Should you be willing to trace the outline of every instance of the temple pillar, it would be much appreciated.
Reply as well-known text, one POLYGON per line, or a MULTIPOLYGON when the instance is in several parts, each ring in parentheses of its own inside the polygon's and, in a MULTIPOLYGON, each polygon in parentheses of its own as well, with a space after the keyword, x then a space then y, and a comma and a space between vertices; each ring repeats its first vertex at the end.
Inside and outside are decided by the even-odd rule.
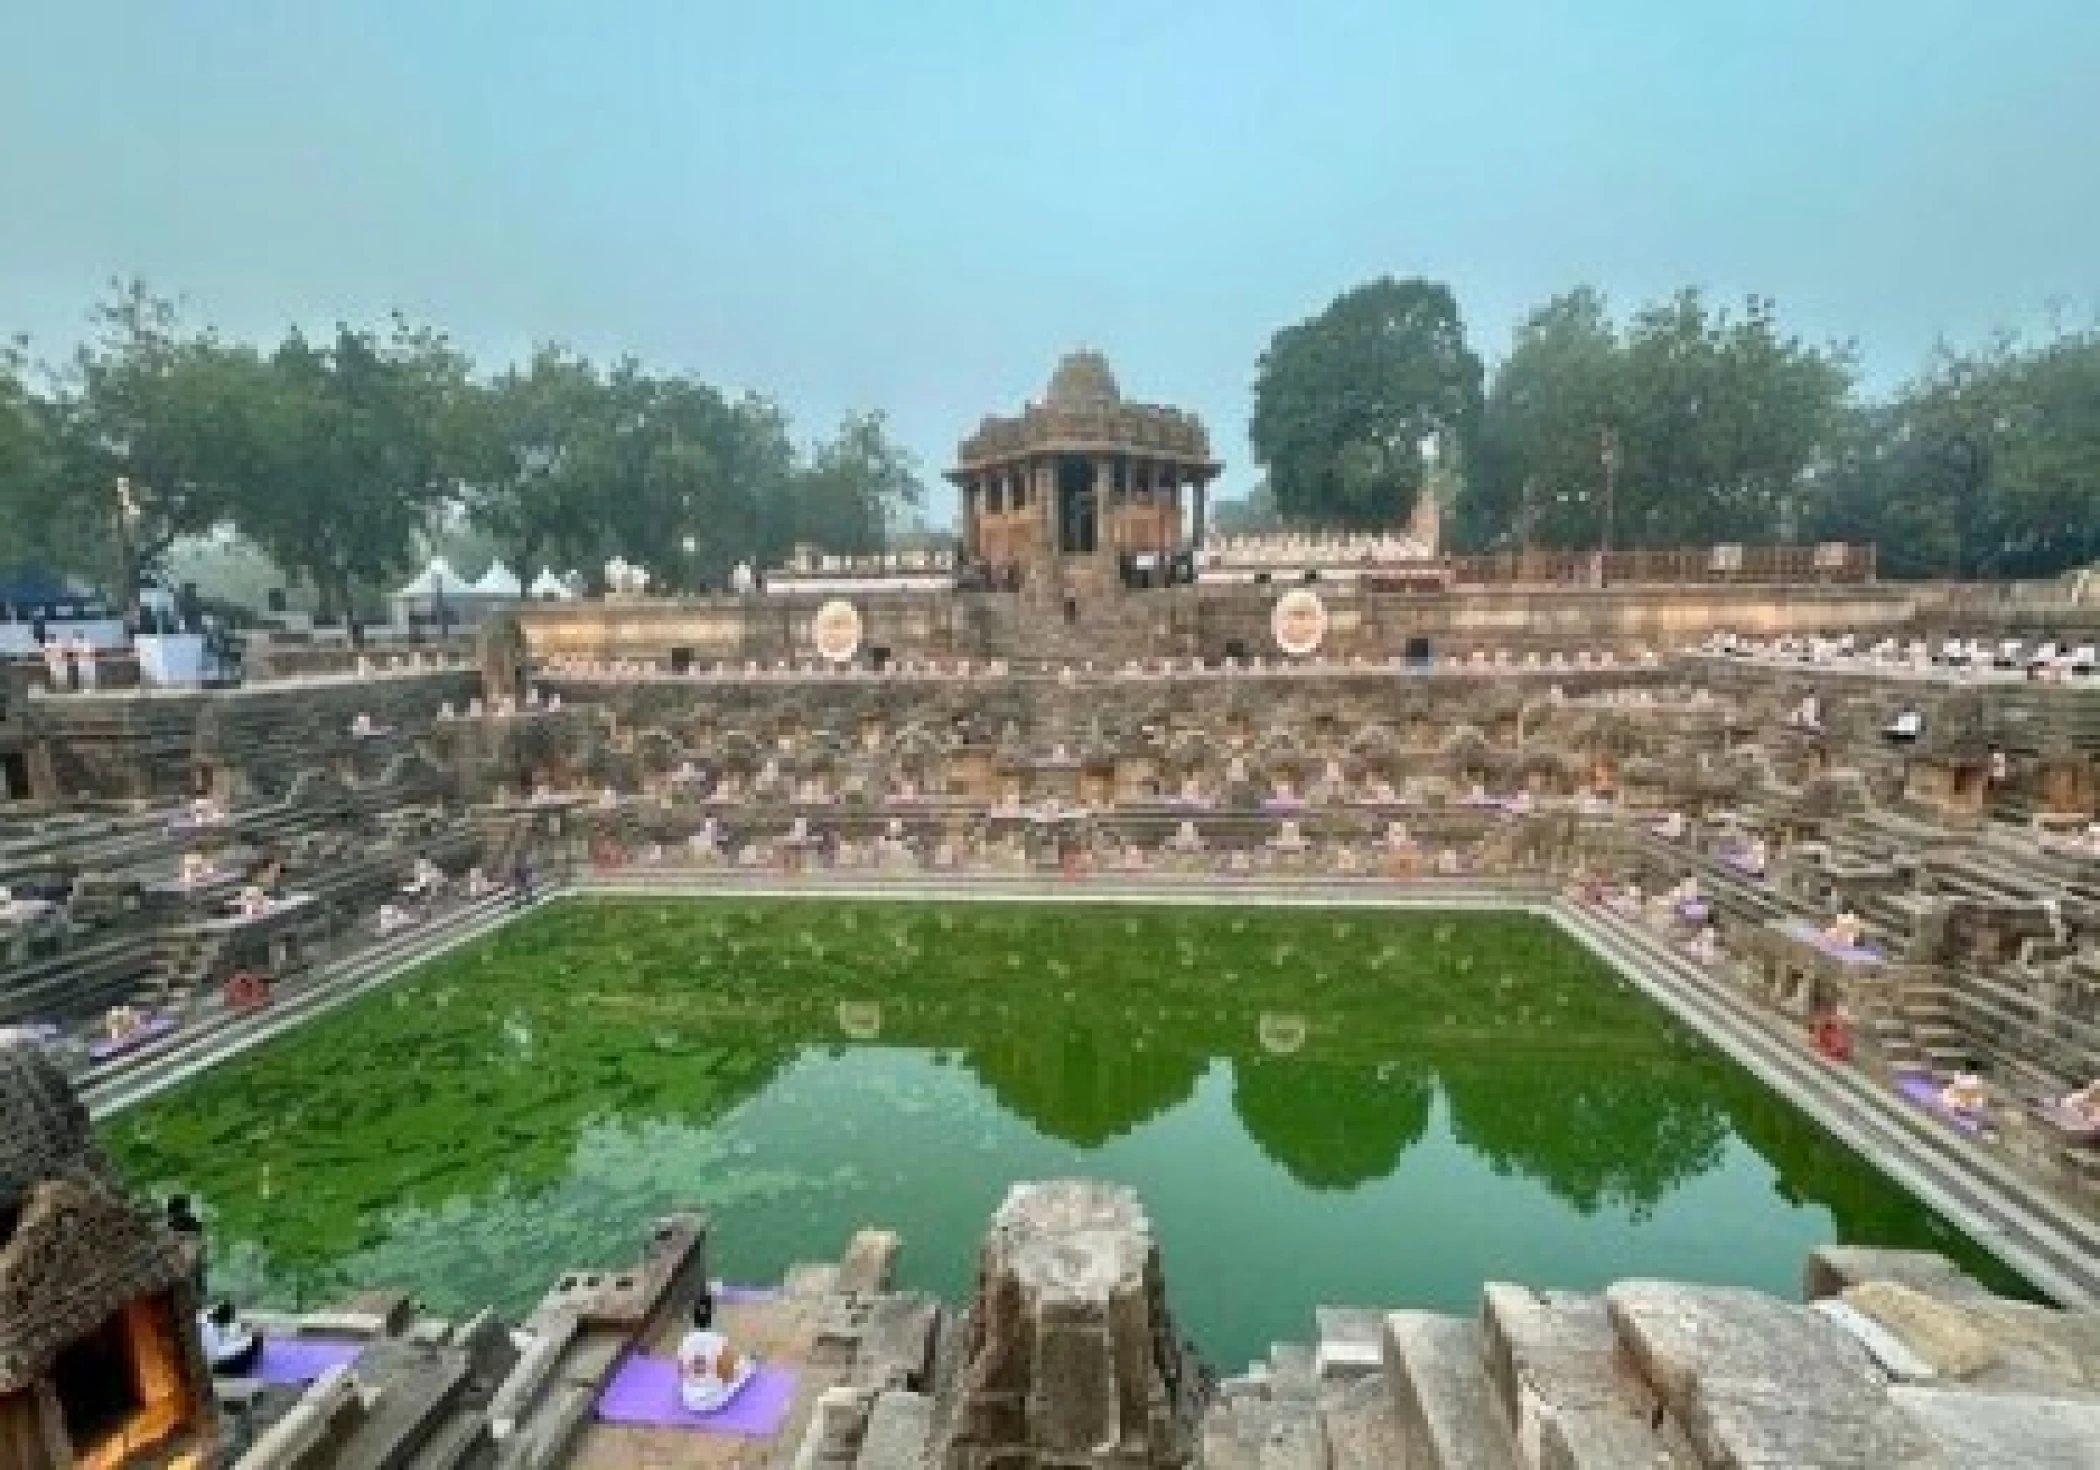
POLYGON ((1115 497, 1116 465, 1114 457, 1103 455, 1093 459, 1093 484, 1094 554, 1101 556, 1113 556, 1113 532, 1115 521, 1115 497))
POLYGON ((962 555, 965 561, 976 559, 980 542, 980 520, 983 510, 986 475, 980 473, 961 485, 961 509, 962 555))
POLYGON ((1193 544, 1199 548, 1203 545, 1206 534, 1207 508, 1207 482, 1198 475, 1194 480, 1194 513, 1192 533, 1193 544))
POLYGON ((1033 481, 1030 492, 1035 496, 1037 517, 1042 530, 1041 545, 1046 555, 1052 557, 1062 554, 1063 549, 1059 525, 1056 486, 1057 462, 1053 459, 1033 464, 1030 471, 1033 481))
POLYGON ((1156 524, 1156 535, 1161 544, 1156 549, 1163 555, 1170 555, 1180 541, 1181 507, 1178 480, 1172 464, 1160 466, 1154 496, 1162 503, 1156 524))

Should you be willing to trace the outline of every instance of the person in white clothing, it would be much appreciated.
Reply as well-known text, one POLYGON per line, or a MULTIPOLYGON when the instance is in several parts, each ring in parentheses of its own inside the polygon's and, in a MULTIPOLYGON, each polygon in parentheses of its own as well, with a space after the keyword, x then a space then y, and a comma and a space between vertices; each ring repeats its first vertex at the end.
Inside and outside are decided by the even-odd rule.
POLYGON ((241 1322, 232 1302, 222 1300, 200 1318, 200 1336, 204 1355, 212 1373, 219 1376, 240 1377, 251 1373, 259 1360, 263 1346, 262 1335, 241 1322))
POLYGON ((680 1375, 680 1397, 686 1410, 703 1414, 723 1408, 743 1389, 759 1366, 754 1358, 738 1352, 713 1325, 714 1301, 711 1293, 704 1292, 695 1302, 692 1315, 693 1325, 681 1340, 677 1353, 680 1375))

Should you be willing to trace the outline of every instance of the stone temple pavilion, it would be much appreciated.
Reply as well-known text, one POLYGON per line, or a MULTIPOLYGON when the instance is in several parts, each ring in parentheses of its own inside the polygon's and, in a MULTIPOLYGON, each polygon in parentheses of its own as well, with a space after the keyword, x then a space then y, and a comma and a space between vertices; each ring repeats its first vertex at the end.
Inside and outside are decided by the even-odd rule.
POLYGON ((1103 354, 1078 350, 1061 360, 1040 403, 1028 403, 1017 417, 987 417, 958 450, 956 466, 945 475, 961 492, 963 552, 966 559, 992 567, 1014 569, 1043 584, 1075 585, 1091 565, 1097 585, 1109 585, 1122 557, 1168 558, 1184 545, 1202 542, 1208 485, 1223 467, 1212 455, 1206 429, 1193 414, 1174 408, 1125 401, 1103 354), (1193 512, 1185 535, 1184 506, 1193 512))

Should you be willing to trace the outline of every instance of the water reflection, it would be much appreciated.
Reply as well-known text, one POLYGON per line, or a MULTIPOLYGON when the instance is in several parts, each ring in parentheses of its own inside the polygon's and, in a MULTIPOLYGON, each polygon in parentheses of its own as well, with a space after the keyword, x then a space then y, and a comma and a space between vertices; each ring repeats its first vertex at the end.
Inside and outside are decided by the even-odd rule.
POLYGON ((983 1220, 1011 1178, 1091 1168, 1137 1184, 1190 1283, 1232 1281, 1187 1308, 1221 1353, 1302 1332, 1314 1300, 1415 1301, 1464 1310, 1486 1273, 1576 1286, 1630 1273, 1695 1274, 1788 1290, 1807 1246, 1831 1237, 1938 1246, 1989 1267, 1889 1185, 1538 922, 1522 918, 1118 910, 830 905, 601 903, 560 907, 119 1119, 110 1140, 137 1181, 203 1198, 234 1290, 268 1299, 322 1295, 355 1280, 400 1283, 445 1309, 526 1308, 559 1269, 624 1259, 652 1213, 698 1202, 717 1214, 724 1269, 768 1277, 793 1260, 831 1256, 858 1223, 903 1227, 920 1283, 959 1292, 983 1220), (1363 1241, 1405 1237, 1408 1251, 1381 1257, 1363 1241))

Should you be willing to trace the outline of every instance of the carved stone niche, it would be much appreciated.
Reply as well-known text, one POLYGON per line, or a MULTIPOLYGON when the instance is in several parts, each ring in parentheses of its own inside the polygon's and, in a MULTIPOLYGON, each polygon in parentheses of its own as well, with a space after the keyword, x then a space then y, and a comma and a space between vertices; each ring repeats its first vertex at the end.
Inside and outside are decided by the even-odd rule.
POLYGON ((1209 1376, 1175 1331, 1167 1309, 1159 1252, 1134 1191, 1094 1180, 1015 1184, 991 1222, 956 1368, 939 1390, 933 1435, 923 1464, 951 1470, 987 1470, 1018 1465, 1101 1467, 1105 1470, 1149 1470, 1190 1465, 1194 1461, 1199 1420, 1210 1388, 1209 1376))

